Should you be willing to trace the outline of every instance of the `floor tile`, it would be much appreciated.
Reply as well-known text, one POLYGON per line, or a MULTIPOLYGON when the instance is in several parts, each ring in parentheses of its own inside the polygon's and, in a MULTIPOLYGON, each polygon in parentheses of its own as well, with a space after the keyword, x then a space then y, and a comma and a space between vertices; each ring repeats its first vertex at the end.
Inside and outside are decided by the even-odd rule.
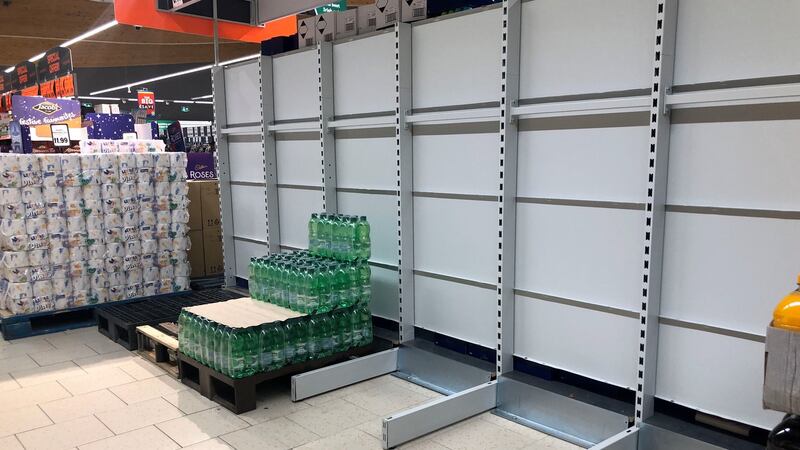
POLYGON ((26 354, 22 355, 5 359, 0 359, 0 373, 8 373, 14 371, 24 370, 39 367, 37 363, 26 354))
POLYGON ((62 385, 74 395, 83 394, 89 392, 113 387, 135 382, 135 379, 117 367, 108 367, 101 369, 97 368, 81 376, 64 379, 59 381, 62 385))
POLYGON ((122 351, 75 359, 73 361, 82 368, 88 372, 99 369, 104 369, 110 367, 115 367, 138 358, 136 355, 126 350, 122 351))
POLYGON ((55 422, 58 423, 102 412, 123 408, 127 405, 108 390, 105 389, 50 402, 39 405, 44 412, 55 422))
POLYGON ((477 416, 482 420, 489 422, 524 436, 530 440, 535 441, 547 438, 548 435, 534 429, 503 418, 489 412, 487 412, 477 416))
POLYGON ((2 393, 2 401, 0 401, 0 411, 8 411, 27 406, 31 406, 71 396, 69 392, 56 382, 51 382, 33 386, 20 388, 2 393))
POLYGON ((105 354, 114 352, 125 351, 126 349, 121 345, 114 342, 107 338, 103 337, 103 339, 94 339, 84 343, 86 345, 97 353, 100 354, 105 354))
POLYGON ((344 400, 348 401, 376 415, 381 416, 390 414, 430 400, 430 398, 401 386, 393 384, 386 384, 383 386, 374 388, 346 396, 344 400))
POLYGON ((131 404, 160 397, 164 395, 187 389, 187 386, 167 375, 151 378, 111 388, 112 392, 128 404, 131 404))
POLYGON ((52 421, 47 416, 38 406, 29 406, 4 412, 0 412, 0 436, 7 436, 45 426, 51 425, 52 421))
POLYGON ((379 440, 368 434, 360 430, 354 428, 350 428, 322 439, 311 442, 296 448, 299 450, 325 450, 336 449, 359 450, 378 450, 382 449, 382 444, 379 440))
POLYGON ((299 425, 283 417, 282 417, 222 436, 223 440, 238 450, 283 449, 290 449, 318 439, 319 436, 299 425))
POLYGON ((132 360, 119 365, 118 367, 123 370, 137 380, 141 380, 158 376, 164 375, 167 373, 158 366, 141 358, 136 358, 132 360))
POLYGON ((147 426, 163 422, 183 416, 182 412, 161 397, 127 406, 116 410, 97 413, 96 416, 98 418, 116 434, 120 434, 147 426))
POLYGON ((36 341, 26 342, 8 345, 6 346, 0 347, 0 360, 24 356, 30 353, 44 352, 55 349, 54 347, 46 341, 42 340, 38 340, 36 341))
POLYGON ((193 390, 189 389, 164 395, 163 398, 181 410, 184 414, 191 414, 213 408, 218 406, 218 404, 204 397, 200 394, 193 390))
POLYGON ((379 418, 367 421, 357 426, 356 428, 369 434, 378 439, 382 439, 383 418, 379 416, 379 418))
POLYGON ((453 450, 470 449, 489 449, 506 450, 519 449, 531 443, 531 440, 519 434, 494 424, 478 418, 472 418, 455 427, 447 429, 431 438, 435 442, 453 450))
POLYGON ((536 441, 528 446, 525 447, 525 450, 581 450, 581 447, 559 439, 554 437, 549 436, 541 440, 536 441))
POLYGON ((45 366, 86 357, 94 356, 98 354, 86 345, 82 344, 77 345, 65 348, 48 350, 43 352, 29 353, 29 356, 41 366, 45 366))
POLYGON ((162 432, 153 426, 143 428, 78 447, 81 450, 139 450, 143 449, 152 450, 172 450, 180 447, 162 432))
POLYGON ((182 446, 187 446, 247 427, 248 423, 240 419, 233 413, 221 407, 217 407, 212 409, 200 412, 156 425, 172 439, 182 446))
POLYGON ((87 373, 71 361, 67 361, 61 363, 45 366, 11 372, 11 376, 23 387, 45 383, 86 374, 87 373))
POLYGON ((0 450, 24 450, 24 448, 15 436, 11 435, 13 436, 8 436, 0 439, 0 450))
POLYGON ((198 443, 184 448, 186 450, 228 450, 233 448, 219 438, 215 438, 198 443))
POLYGON ((311 406, 304 401, 295 402, 291 402, 290 387, 282 387, 274 388, 259 392, 259 397, 257 401, 256 409, 242 414, 239 417, 251 424, 256 424, 287 415, 303 410, 311 406))
POLYGON ((7 391, 18 389, 21 387, 13 377, 8 373, 0 373, 0 393, 7 391))
POLYGON ((428 440, 421 438, 416 440, 412 441, 407 444, 398 447, 399 449, 406 450, 451 450, 446 447, 432 440, 428 440))
POLYGON ((42 450, 57 449, 67 449, 113 436, 113 433, 94 416, 90 416, 70 421, 52 425, 18 434, 17 436, 25 448, 42 450))
POLYGON ((321 436, 330 436, 344 429, 356 426, 369 420, 377 418, 377 416, 357 406, 342 399, 337 399, 322 404, 316 407, 305 409, 291 414, 286 417, 301 425, 307 429, 321 436))

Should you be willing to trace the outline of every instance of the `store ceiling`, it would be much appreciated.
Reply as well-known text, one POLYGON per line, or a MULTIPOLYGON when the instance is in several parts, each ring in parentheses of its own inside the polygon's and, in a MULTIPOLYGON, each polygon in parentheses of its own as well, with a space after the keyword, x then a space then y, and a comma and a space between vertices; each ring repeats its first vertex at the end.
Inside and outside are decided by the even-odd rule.
MULTIPOLYGON (((0 0, 0 66, 11 66, 114 19, 113 4, 108 2, 89 0, 0 0)), ((145 29, 138 30, 131 26, 119 25, 72 46, 73 63, 76 68, 142 66, 213 62, 213 46, 209 37, 145 29)), ((221 41, 220 56, 223 61, 259 52, 259 45, 232 41, 221 41)))

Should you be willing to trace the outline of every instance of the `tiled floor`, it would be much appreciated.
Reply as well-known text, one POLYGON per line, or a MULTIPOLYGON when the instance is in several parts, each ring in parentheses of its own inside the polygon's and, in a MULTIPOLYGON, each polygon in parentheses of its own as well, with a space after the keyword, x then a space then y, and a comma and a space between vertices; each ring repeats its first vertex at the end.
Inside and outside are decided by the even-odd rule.
MULTIPOLYGON (((438 394, 391 376, 384 376, 297 403, 291 402, 288 381, 273 385, 262 393, 256 410, 237 416, 211 402, 168 376, 158 367, 113 343, 93 329, 84 329, 8 342, 0 340, 0 449, 79 449, 83 450, 168 449, 290 449, 381 449, 381 418, 427 401, 438 394)), ((575 449, 579 448, 535 431, 486 413, 411 442, 402 448, 423 450, 472 449, 575 449)))

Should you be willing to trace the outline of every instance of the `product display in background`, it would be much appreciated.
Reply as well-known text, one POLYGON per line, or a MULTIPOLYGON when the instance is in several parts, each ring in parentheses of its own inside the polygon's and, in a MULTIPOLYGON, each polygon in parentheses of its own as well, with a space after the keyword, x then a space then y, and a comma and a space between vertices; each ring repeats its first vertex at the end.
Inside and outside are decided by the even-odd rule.
POLYGON ((314 213, 311 217, 308 226, 309 250, 312 254, 344 261, 368 260, 371 255, 370 226, 365 216, 348 216, 336 214, 314 213))
POLYGON ((373 338, 371 313, 367 307, 353 307, 315 315, 302 315, 277 306, 246 298, 183 309, 179 318, 179 332, 180 352, 218 371, 234 378, 243 378, 254 374, 278 369, 285 365, 321 358, 356 347, 370 344, 373 338))
POLYGON ((65 309, 85 305, 186 290, 189 282, 187 189, 185 168, 186 154, 170 153, 111 154, 0 155, 0 294, 0 306, 14 314, 22 314, 65 309))
POLYGON ((80 153, 85 154, 110 153, 145 153, 164 152, 166 147, 163 141, 157 140, 121 140, 99 139, 85 139, 80 142, 80 153))
POLYGON ((189 234, 192 245, 189 253, 192 269, 192 277, 198 277, 215 275, 223 272, 224 268, 222 252, 222 235, 219 196, 219 182, 210 180, 188 180, 189 209, 189 234))

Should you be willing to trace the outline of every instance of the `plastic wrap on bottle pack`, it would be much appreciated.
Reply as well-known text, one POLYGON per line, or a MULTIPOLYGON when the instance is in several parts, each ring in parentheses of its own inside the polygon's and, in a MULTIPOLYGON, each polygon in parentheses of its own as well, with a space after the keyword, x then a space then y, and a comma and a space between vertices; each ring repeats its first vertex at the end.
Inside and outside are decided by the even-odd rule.
POLYGON ((125 298, 127 299, 138 298, 143 296, 142 291, 142 283, 134 283, 132 284, 126 285, 125 292, 125 298))
POLYGON ((20 188, 21 199, 22 203, 43 203, 44 199, 41 186, 29 186, 20 188))
POLYGON ((20 187, 42 187, 43 183, 43 175, 41 171, 35 170, 37 171, 20 171, 20 187))
POLYGON ((122 228, 105 228, 105 237, 104 241, 106 244, 113 243, 123 243, 122 234, 122 228))
POLYGON ((137 211, 140 209, 138 197, 134 196, 130 197, 122 197, 121 202, 122 200, 122 213, 137 211))
POLYGON ((123 242, 127 242, 133 240, 139 240, 139 230, 138 226, 133 226, 131 227, 122 227, 122 238, 123 242))
POLYGON ((105 245, 106 249, 106 257, 116 257, 121 258, 125 256, 126 252, 126 244, 122 243, 109 243, 105 245))
POLYGON ((187 195, 170 195, 170 211, 181 210, 187 210, 189 202, 187 195))
POLYGON ((69 232, 79 232, 87 229, 86 224, 86 219, 81 215, 76 216, 67 217, 67 228, 69 232))
POLYGON ((141 264, 143 268, 150 267, 157 267, 158 258, 156 253, 143 253, 141 256, 141 264))
POLYGON ((122 270, 124 256, 122 257, 106 257, 104 260, 104 268, 107 273, 114 273, 121 272, 122 270))
POLYGON ((142 266, 141 260, 141 256, 137 254, 126 254, 123 258, 123 264, 122 269, 124 273, 126 273, 131 270, 141 270, 142 266))
POLYGON ((89 215, 85 217, 85 222, 86 230, 104 230, 104 219, 109 216, 97 215, 89 215))
POLYGON ((142 242, 137 239, 125 242, 125 255, 142 255, 142 242))
POLYGON ((120 285, 118 286, 110 286, 108 289, 108 301, 112 302, 117 301, 124 300, 126 293, 126 285, 120 285))
POLYGON ((93 290, 107 287, 108 279, 107 275, 104 271, 100 273, 96 273, 89 276, 90 280, 90 290, 93 290))
POLYGON ((124 198, 137 198, 137 184, 134 182, 127 182, 125 183, 121 183, 118 185, 119 189, 119 197, 124 198))
POLYGON ((171 223, 181 223, 185 224, 189 222, 189 215, 188 211, 184 208, 179 208, 181 209, 176 209, 171 212, 171 223))
POLYGON ((138 227, 140 224, 140 220, 139 213, 135 211, 131 211, 123 214, 122 217, 122 222, 123 226, 128 227, 138 227))
POLYGON ((38 154, 37 157, 39 164, 39 169, 43 172, 61 172, 61 158, 59 154, 38 154))
POLYGON ((144 281, 142 284, 142 296, 155 296, 158 292, 158 281, 144 281))

